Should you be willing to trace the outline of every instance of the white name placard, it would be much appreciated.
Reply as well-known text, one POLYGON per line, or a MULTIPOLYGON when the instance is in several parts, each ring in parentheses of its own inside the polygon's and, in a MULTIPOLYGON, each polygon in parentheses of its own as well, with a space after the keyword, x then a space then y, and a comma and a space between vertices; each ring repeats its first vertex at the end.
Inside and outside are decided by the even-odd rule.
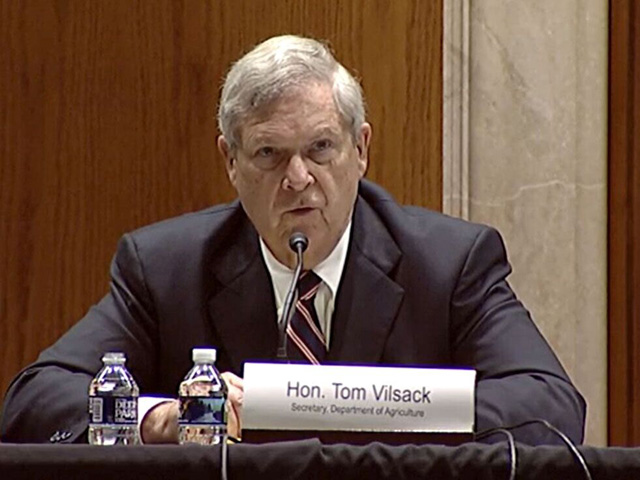
POLYGON ((472 432, 474 425, 474 405, 475 371, 466 369, 447 369, 316 365, 247 363, 244 370, 243 429, 283 430, 383 431, 406 432, 472 432))

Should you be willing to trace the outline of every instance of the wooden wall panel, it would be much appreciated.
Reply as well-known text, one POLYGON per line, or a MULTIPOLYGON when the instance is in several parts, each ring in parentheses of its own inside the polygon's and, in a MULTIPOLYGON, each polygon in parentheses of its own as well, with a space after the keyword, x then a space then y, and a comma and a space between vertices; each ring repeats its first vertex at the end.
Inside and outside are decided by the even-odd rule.
POLYGON ((214 117, 221 80, 230 62, 257 42, 274 34, 299 33, 329 40, 342 62, 362 76, 374 132, 369 177, 387 186, 401 201, 441 208, 441 70, 442 0, 239 0, 145 1, 0 0, 0 249, 0 399, 14 374, 74 323, 107 291, 109 263, 119 236, 126 231, 157 220, 234 198, 215 148, 216 125, 214 117))
POLYGON ((621 446, 640 446, 640 29, 640 0, 615 0, 610 7, 609 132, 609 219, 608 330, 609 366, 608 370, 609 396, 609 444, 621 446))

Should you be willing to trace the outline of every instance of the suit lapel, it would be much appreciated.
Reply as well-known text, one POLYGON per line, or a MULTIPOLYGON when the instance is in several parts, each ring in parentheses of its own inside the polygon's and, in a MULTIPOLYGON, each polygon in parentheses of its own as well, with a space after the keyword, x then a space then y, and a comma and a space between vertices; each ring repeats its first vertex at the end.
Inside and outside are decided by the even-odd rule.
POLYGON ((229 245, 215 256, 216 259, 212 265, 212 273, 218 282, 209 300, 208 305, 210 319, 224 349, 230 359, 234 370, 240 372, 244 361, 272 359, 275 355, 278 340, 277 323, 275 304, 270 278, 260 252, 257 233, 243 213, 240 228, 231 234, 229 245))
POLYGON ((335 362, 356 363, 376 363, 381 360, 385 343, 396 316, 404 295, 404 289, 388 276, 400 259, 402 253, 376 214, 366 202, 359 198, 355 208, 350 249, 338 292, 332 324, 331 345, 327 360, 335 362))

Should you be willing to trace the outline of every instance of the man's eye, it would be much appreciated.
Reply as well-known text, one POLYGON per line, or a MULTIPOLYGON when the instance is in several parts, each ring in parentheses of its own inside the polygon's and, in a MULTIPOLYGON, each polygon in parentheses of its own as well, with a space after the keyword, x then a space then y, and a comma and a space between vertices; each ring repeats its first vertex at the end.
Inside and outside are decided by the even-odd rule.
POLYGON ((330 140, 326 139, 322 139, 317 141, 313 143, 312 149, 317 152, 321 152, 328 149, 332 147, 332 143, 330 140))
POLYGON ((255 156, 265 158, 272 157, 276 154, 276 150, 272 147, 267 146, 261 148, 256 151, 255 156))

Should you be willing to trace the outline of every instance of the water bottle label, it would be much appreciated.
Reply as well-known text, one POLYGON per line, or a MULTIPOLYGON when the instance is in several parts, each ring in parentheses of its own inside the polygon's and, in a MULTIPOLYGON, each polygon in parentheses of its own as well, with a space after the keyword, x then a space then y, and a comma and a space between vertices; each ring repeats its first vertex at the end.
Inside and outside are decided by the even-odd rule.
POLYGON ((137 424, 137 397, 90 397, 89 407, 90 419, 90 423, 121 424, 137 424))
POLYGON ((180 397, 180 417, 179 421, 180 425, 199 424, 224 425, 226 420, 225 397, 180 397))

